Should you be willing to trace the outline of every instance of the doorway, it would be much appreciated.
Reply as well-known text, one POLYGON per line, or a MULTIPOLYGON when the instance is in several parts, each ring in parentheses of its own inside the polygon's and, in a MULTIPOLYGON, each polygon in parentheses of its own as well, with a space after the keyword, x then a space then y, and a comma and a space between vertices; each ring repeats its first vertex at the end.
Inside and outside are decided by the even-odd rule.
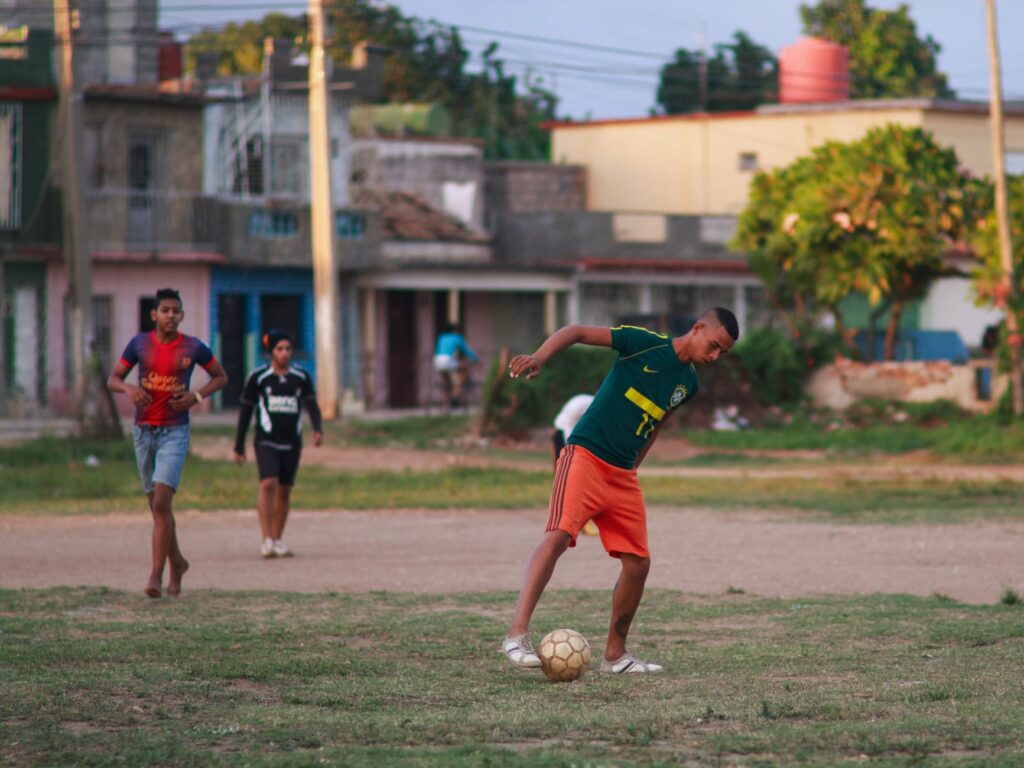
POLYGON ((388 343, 388 405, 393 408, 411 407, 417 405, 417 344, 415 314, 416 306, 416 293, 412 291, 400 291, 392 290, 387 293, 388 323, 387 333, 388 343))
POLYGON ((222 403, 224 407, 235 407, 239 405, 241 394, 245 384, 245 322, 246 296, 242 294, 220 294, 218 298, 218 319, 220 342, 220 361, 226 372, 230 383, 222 392, 222 403))

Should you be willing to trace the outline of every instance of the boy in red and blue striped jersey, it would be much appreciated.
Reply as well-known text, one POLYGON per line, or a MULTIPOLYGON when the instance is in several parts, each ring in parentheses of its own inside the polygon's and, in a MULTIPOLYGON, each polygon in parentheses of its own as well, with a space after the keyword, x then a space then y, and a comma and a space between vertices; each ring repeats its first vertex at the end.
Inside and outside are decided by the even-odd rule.
POLYGON ((145 594, 156 599, 161 596, 164 565, 169 561, 168 594, 180 594, 182 577, 189 566, 178 545, 172 506, 173 496, 180 481, 190 437, 189 409, 227 385, 227 375, 206 344, 177 330, 184 316, 180 294, 172 288, 158 290, 156 308, 150 312, 156 329, 133 336, 116 364, 106 384, 111 391, 128 395, 136 407, 133 435, 138 469, 154 520, 152 543, 152 568, 145 594), (189 391, 191 374, 198 363, 210 374, 211 380, 198 391, 189 391), (127 383, 126 376, 138 364, 138 386, 127 383))

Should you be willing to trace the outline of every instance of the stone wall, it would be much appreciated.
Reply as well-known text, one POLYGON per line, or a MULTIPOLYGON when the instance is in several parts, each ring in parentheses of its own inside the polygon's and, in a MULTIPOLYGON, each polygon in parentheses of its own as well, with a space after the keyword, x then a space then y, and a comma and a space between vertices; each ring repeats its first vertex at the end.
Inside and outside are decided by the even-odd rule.
POLYGON ((806 391, 816 406, 844 410, 857 401, 870 398, 901 402, 928 402, 938 400, 951 400, 967 410, 984 411, 992 409, 1006 390, 1009 378, 1004 374, 994 374, 992 360, 976 360, 967 365, 956 365, 942 361, 888 362, 866 364, 842 359, 834 364, 821 368, 812 375, 806 391), (977 384, 980 372, 989 370, 991 377, 990 395, 986 400, 979 399, 977 384))

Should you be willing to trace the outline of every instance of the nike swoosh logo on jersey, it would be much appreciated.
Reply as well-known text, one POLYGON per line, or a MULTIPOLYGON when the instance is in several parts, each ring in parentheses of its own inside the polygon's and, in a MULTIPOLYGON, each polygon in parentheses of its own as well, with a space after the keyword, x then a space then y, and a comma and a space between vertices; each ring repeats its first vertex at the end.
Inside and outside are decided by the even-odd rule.
POLYGON ((647 365, 644 365, 642 370, 646 373, 653 373, 651 374, 659 373, 659 371, 650 369, 647 365))

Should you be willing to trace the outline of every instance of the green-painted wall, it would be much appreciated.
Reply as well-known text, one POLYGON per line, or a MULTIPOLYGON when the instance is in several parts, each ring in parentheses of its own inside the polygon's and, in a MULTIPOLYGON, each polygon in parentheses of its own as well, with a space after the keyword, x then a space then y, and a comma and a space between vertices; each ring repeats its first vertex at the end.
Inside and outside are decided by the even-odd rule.
MULTIPOLYGON (((840 303, 840 310, 844 322, 848 327, 860 329, 867 329, 869 325, 869 316, 873 308, 864 294, 854 292, 840 303)), ((913 302, 905 307, 901 316, 899 330, 904 331, 918 330, 920 326, 920 302, 913 302)), ((886 311, 877 322, 876 328, 883 332, 888 325, 890 312, 886 311)))
MULTIPOLYGON (((60 197, 55 180, 50 178, 50 160, 52 125, 56 112, 56 103, 52 101, 19 100, 12 98, 8 100, 21 105, 20 225, 14 230, 0 230, 0 251, 13 249, 22 244, 59 244, 61 240, 61 220, 60 197)), ((16 88, 51 88, 55 85, 53 73, 53 34, 45 30, 31 30, 27 42, 19 44, 0 42, 6 53, 24 51, 24 58, 0 58, 0 86, 16 88)), ((7 39, 18 39, 16 31, 7 35, 7 39)))
POLYGON ((0 230, 0 247, 22 244, 61 244, 61 215, 60 195, 54 180, 49 177, 52 120, 56 110, 55 104, 44 102, 22 102, 22 119, 23 123, 21 153, 22 160, 21 211, 21 224, 16 230, 0 230))
POLYGON ((52 30, 28 29, 27 40, 22 41, 22 27, 8 29, 0 38, 0 48, 4 48, 4 55, 0 57, 0 84, 7 86, 32 87, 53 87, 56 83, 54 75, 54 39, 52 30))

